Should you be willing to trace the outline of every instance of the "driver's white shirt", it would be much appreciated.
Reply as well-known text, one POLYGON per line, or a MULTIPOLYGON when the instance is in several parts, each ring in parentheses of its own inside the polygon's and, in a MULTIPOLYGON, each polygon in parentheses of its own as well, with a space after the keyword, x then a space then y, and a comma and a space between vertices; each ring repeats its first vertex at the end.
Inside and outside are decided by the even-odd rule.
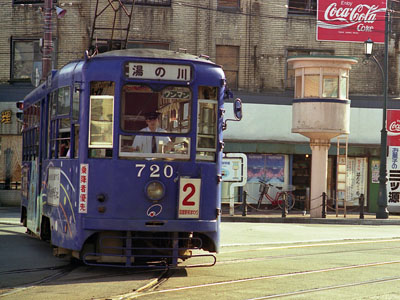
MULTIPOLYGON (((135 137, 132 145, 135 150, 138 146, 140 152, 143 153, 151 153, 152 151, 152 137, 154 136, 149 136, 137 135, 135 137)), ((156 144, 159 145, 161 140, 165 146, 167 144, 171 141, 169 137, 165 136, 156 136, 156 144)), ((150 128, 148 126, 140 130, 142 132, 151 132, 150 128)), ((157 127, 156 132, 164 133, 167 131, 165 130, 157 127)))

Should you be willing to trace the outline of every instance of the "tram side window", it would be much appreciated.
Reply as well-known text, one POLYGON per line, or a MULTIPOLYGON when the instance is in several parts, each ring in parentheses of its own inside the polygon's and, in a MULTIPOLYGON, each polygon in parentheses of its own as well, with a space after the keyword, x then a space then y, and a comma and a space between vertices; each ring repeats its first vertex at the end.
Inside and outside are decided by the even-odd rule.
POLYGON ((70 102, 71 104, 70 97, 70 87, 63 87, 58 90, 57 107, 57 115, 69 115, 70 111, 70 102))
POLYGON ((71 147, 74 147, 73 156, 74 158, 78 158, 79 142, 79 129, 80 127, 79 122, 80 106, 79 108, 80 102, 80 92, 81 88, 79 83, 75 83, 74 86, 72 104, 72 129, 74 133, 73 144, 71 147))
POLYGON ((59 131, 58 138, 59 148, 59 152, 58 157, 70 157, 70 119, 68 118, 64 118, 59 120, 59 131))
POLYGON ((217 112, 217 101, 218 89, 215 87, 200 86, 198 92, 198 132, 197 147, 196 158, 199 160, 215 161, 216 144, 217 112))
POLYGON ((71 143, 71 121, 69 117, 71 105, 71 98, 70 87, 66 86, 52 92, 50 96, 49 107, 50 105, 49 111, 48 140, 49 158, 69 158, 71 153, 70 149, 71 143))
POLYGON ((79 107, 80 101, 79 103, 80 95, 80 84, 75 84, 74 87, 73 96, 72 113, 72 117, 74 121, 78 121, 79 119, 79 107))
POLYGON ((114 82, 104 81, 99 82, 91 82, 90 111, 89 138, 89 156, 93 158, 99 158, 112 157, 113 138, 114 106, 114 102, 115 86, 114 82))
POLYGON ((37 102, 24 110, 24 115, 23 138, 23 159, 26 161, 33 160, 39 156, 39 145, 40 107, 40 102, 37 102))

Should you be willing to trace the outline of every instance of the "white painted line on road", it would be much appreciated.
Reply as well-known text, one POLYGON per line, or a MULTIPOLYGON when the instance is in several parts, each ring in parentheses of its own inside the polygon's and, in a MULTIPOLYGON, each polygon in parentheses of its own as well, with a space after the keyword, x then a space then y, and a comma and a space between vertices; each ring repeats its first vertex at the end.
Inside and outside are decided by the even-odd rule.
MULTIPOLYGON (((322 241, 325 243, 318 243, 318 242, 311 244, 291 245, 279 246, 267 247, 263 247, 250 250, 254 251, 276 250, 283 249, 305 248, 312 247, 319 247, 330 246, 341 245, 364 244, 381 243, 394 242, 400 242, 400 238, 396 238, 392 239, 379 239, 355 241, 335 242, 326 243, 326 241, 322 241)), ((253 246, 266 245, 265 244, 238 244, 224 245, 227 247, 233 247, 253 246)), ((221 251, 220 250, 219 254, 235 253, 240 252, 246 252, 250 251, 246 249, 244 250, 221 251)), ((303 241, 296 243, 305 243, 303 241)))
POLYGON ((169 289, 150 292, 141 294, 129 299, 140 298, 138 297, 145 296, 173 292, 177 292, 187 290, 200 288, 204 288, 218 286, 241 283, 246 282, 279 278, 292 277, 301 275, 305 275, 321 273, 344 270, 370 267, 381 266, 391 264, 399 264, 400 260, 396 260, 394 261, 390 261, 370 263, 357 265, 353 265, 338 267, 306 271, 291 273, 278 274, 274 275, 269 275, 257 277, 226 281, 197 285, 181 287, 169 289))

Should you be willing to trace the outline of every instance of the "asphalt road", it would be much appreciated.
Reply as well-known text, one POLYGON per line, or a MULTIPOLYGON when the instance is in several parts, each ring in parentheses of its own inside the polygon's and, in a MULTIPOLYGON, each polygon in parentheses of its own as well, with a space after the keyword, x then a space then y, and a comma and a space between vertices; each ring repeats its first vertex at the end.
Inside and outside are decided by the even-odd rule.
MULTIPOLYGON (((391 225, 383 226, 247 223, 231 223, 225 222, 221 224, 222 245, 215 267, 191 267, 174 270, 134 270, 103 268, 69 264, 69 260, 53 257, 50 245, 24 234, 24 228, 15 224, 0 224, 0 299, 69 299, 203 299, 268 299, 273 298, 296 299, 400 299, 400 227, 391 225)), ((195 265, 209 262, 208 259, 199 258, 186 261, 183 265, 195 265)))

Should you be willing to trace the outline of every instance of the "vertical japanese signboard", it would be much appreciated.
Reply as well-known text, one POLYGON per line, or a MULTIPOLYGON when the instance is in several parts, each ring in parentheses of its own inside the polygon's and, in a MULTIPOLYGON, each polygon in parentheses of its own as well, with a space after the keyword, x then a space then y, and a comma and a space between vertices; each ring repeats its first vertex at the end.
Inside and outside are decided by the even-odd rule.
POLYGON ((87 206, 88 196, 87 198, 88 192, 88 172, 89 174, 88 168, 88 164, 81 164, 80 167, 80 174, 79 195, 79 213, 87 213, 87 206))
POLYGON ((400 147, 394 146, 390 146, 388 156, 387 163, 388 175, 387 188, 387 192, 388 206, 400 206, 400 170, 399 153, 400 147))
POLYGON ((385 33, 385 14, 387 5, 385 0, 318 0, 317 19, 317 41, 335 41, 358 42, 364 42, 369 38, 376 43, 384 43, 385 33))
MULTIPOLYGON (((368 167, 367 158, 361 157, 350 157, 347 161, 347 198, 346 196, 347 201, 347 205, 351 205, 355 206, 359 205, 359 198, 362 193, 365 196, 367 196, 367 173, 368 167)), ((364 205, 367 206, 367 201, 365 201, 364 205)))
POLYGON ((400 164, 399 160, 400 144, 400 110, 392 109, 387 110, 387 131, 388 135, 387 140, 388 149, 387 164, 388 179, 387 184, 387 192, 388 206, 400 206, 400 164))

